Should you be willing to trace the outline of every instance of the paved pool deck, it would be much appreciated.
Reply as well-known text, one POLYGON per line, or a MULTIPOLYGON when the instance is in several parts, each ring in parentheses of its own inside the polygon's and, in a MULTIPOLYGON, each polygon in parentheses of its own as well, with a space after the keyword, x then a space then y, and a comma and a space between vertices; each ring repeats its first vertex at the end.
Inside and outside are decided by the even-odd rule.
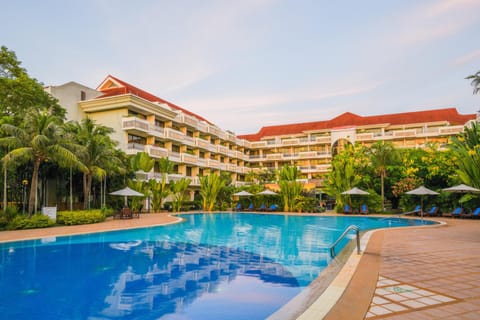
MULTIPOLYGON (((434 227, 416 227, 374 231, 371 235, 363 253, 355 258, 358 265, 352 272, 352 277, 346 284, 343 293, 330 310, 323 310, 324 319, 365 319, 369 320, 386 319, 392 320, 415 319, 425 320, 436 319, 480 319, 480 220, 436 218, 436 220, 445 222, 445 225, 434 227)), ((0 232, 0 241, 10 241, 123 229, 174 223, 179 222, 179 218, 165 213, 141 215, 140 219, 120 220, 108 220, 104 222, 90 225, 57 227, 42 229, 0 232)), ((322 319, 314 314, 310 319, 322 319)))

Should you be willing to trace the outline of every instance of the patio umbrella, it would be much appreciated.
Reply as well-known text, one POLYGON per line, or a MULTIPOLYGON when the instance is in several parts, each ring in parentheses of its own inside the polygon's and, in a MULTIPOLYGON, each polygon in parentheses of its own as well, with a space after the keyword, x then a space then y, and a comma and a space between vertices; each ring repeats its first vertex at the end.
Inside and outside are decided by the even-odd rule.
POLYGON ((267 189, 263 190, 264 191, 258 193, 257 195, 277 195, 277 193, 268 189, 267 189))
POLYGON ((369 195, 369 193, 363 190, 356 187, 355 187, 351 189, 341 193, 343 195, 369 195))
MULTIPOLYGON (((363 190, 356 187, 355 187, 351 189, 343 192, 340 194, 345 195, 350 195, 354 196, 357 195, 361 196, 365 195, 369 195, 369 193, 368 192, 363 190)), ((352 206, 352 201, 350 201, 350 206, 352 206)))
POLYGON ((241 192, 234 193, 233 196, 240 196, 238 197, 245 196, 253 196, 253 194, 246 191, 239 191, 241 192))
POLYGON ((143 196, 145 195, 132 189, 128 187, 121 189, 110 193, 110 195, 123 196, 125 197, 125 206, 127 206, 128 196, 143 196))
POLYGON ((423 186, 422 186, 420 187, 419 187, 410 191, 406 192, 406 194, 413 195, 420 195, 421 199, 421 207, 420 211, 421 215, 421 219, 423 220, 423 196, 426 195, 436 195, 440 194, 423 186))
POLYGON ((480 189, 475 188, 464 184, 461 184, 459 185, 443 189, 443 191, 457 193, 480 193, 480 189))

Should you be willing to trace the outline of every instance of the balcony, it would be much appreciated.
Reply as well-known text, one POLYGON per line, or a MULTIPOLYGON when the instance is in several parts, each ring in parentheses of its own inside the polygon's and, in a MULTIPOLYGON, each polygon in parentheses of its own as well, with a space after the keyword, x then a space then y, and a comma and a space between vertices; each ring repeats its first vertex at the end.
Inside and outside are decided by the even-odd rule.
POLYGON ((265 141, 258 141, 256 142, 251 142, 251 148, 258 148, 267 147, 267 142, 265 141))
POLYGON ((330 164, 324 164, 320 165, 304 166, 299 166, 298 169, 303 173, 323 173, 328 172, 328 171, 331 166, 330 164))
POLYGON ((400 130, 396 131, 393 131, 393 136, 397 138, 400 137, 415 137, 417 134, 416 130, 400 130))
POLYGON ((145 151, 151 156, 155 158, 163 158, 168 157, 168 153, 169 153, 167 149, 151 145, 147 145, 146 147, 145 145, 145 151))
POLYGON ((207 128, 207 132, 218 137, 223 140, 226 140, 227 136, 227 134, 223 131, 217 127, 212 125, 209 125, 207 128))
POLYGON ((207 167, 215 169, 219 169, 220 167, 220 162, 218 160, 208 159, 207 158, 206 165, 207 167))
POLYGON ((195 138, 185 135, 184 138, 183 143, 190 146, 196 146, 196 143, 195 138))
POLYGON ((125 130, 133 131, 135 133, 142 133, 144 134, 149 132, 149 125, 150 125, 148 121, 134 117, 127 117, 129 118, 124 118, 122 121, 122 129, 125 130))
POLYGON ((369 141, 374 139, 374 134, 372 133, 359 133, 361 134, 356 134, 356 140, 359 141, 369 141))
POLYGON ((199 158, 195 155, 190 154, 186 153, 180 153, 180 162, 189 164, 196 165, 198 164, 198 160, 199 158))
POLYGON ((135 143, 128 143, 126 153, 131 155, 132 154, 136 154, 136 153, 145 151, 145 144, 135 143))
POLYGON ((186 136, 183 132, 170 128, 165 128, 165 137, 179 142, 184 142, 186 136))
POLYGON ((195 140, 195 144, 198 148, 205 149, 212 152, 216 152, 216 146, 212 144, 208 141, 201 138, 196 138, 195 140))
POLYGON ((315 143, 324 144, 330 144, 331 142, 331 138, 330 136, 327 136, 323 137, 316 137, 315 141, 317 142, 315 143))
POLYGON ((229 149, 227 147, 220 145, 216 145, 217 149, 217 152, 225 155, 228 155, 229 149))
POLYGON ((294 139, 283 139, 282 141, 282 145, 286 146, 295 145, 299 145, 300 143, 300 139, 296 138, 294 139))

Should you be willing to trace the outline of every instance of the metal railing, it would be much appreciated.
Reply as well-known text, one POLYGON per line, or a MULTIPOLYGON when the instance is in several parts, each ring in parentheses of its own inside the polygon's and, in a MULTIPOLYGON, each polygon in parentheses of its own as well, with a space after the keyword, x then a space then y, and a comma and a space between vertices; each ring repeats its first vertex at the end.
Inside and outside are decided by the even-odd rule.
POLYGON ((354 225, 350 225, 350 226, 346 228, 346 229, 338 239, 334 242, 330 248, 330 252, 331 258, 334 258, 335 256, 335 248, 342 239, 347 235, 349 231, 354 230, 355 230, 356 234, 356 240, 357 254, 359 254, 361 253, 360 248, 360 238, 359 233, 360 229, 358 226, 354 225))

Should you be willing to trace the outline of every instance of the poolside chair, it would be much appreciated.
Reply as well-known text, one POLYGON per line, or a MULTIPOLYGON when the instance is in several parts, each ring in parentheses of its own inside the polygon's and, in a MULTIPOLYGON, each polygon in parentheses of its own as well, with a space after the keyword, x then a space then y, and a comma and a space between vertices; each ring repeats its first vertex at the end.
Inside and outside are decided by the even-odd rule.
POLYGON ((360 214, 367 214, 369 213, 368 208, 369 207, 365 204, 362 204, 360 208, 360 214))
POLYGON ((351 206, 347 204, 345 205, 344 205, 343 209, 343 213, 346 214, 352 214, 353 212, 351 207, 349 207, 351 206))
POLYGON ((253 211, 254 209, 253 203, 248 204, 250 205, 244 210, 249 211, 253 211))
POLYGON ((467 218, 480 218, 480 207, 476 208, 475 210, 473 210, 472 214, 471 212, 469 217, 464 217, 467 218))
POLYGON ((237 211, 238 211, 242 210, 242 206, 241 203, 237 203, 237 204, 234 210, 237 211))
POLYGON ((268 208, 268 211, 277 211, 279 207, 277 206, 279 205, 273 204, 268 208))
POLYGON ((465 213, 467 212, 465 212, 461 214, 460 215, 461 218, 479 218, 480 216, 480 207, 478 207, 472 212, 465 213))
POLYGON ((261 204, 261 205, 258 209, 258 211, 266 211, 267 209, 266 205, 265 204, 261 204))
POLYGON ((464 213, 463 208, 459 207, 456 207, 455 209, 450 212, 443 213, 442 216, 445 217, 453 217, 453 218, 457 217, 457 218, 461 216, 464 213))
POLYGON ((439 208, 436 206, 432 206, 432 207, 429 211, 425 212, 424 211, 424 215, 429 216, 438 216, 439 214, 439 208))

